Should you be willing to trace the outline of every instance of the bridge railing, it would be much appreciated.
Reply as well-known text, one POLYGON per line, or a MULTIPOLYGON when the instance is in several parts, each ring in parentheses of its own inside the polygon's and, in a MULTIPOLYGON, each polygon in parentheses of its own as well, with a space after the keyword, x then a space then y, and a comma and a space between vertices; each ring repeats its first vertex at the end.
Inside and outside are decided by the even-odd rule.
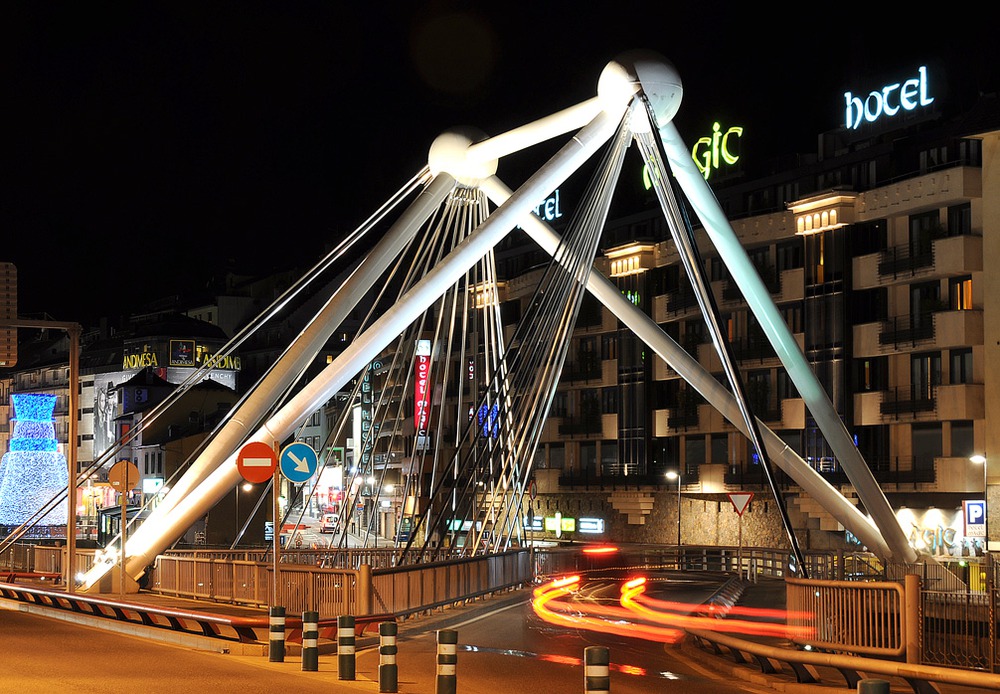
POLYGON ((388 613, 403 616, 509 589, 530 582, 532 577, 528 550, 515 550, 495 555, 468 557, 433 563, 419 563, 375 569, 363 564, 357 569, 330 569, 307 564, 280 563, 277 585, 274 585, 274 564, 205 556, 159 555, 156 560, 149 589, 154 592, 204 600, 261 606, 280 604, 293 613, 313 609, 324 615, 388 613))
POLYGON ((785 578, 789 626, 811 627, 814 633, 812 637, 792 639, 798 644, 826 650, 843 651, 886 658, 898 657, 906 653, 906 615, 904 609, 905 595, 904 586, 898 583, 814 580, 785 578))

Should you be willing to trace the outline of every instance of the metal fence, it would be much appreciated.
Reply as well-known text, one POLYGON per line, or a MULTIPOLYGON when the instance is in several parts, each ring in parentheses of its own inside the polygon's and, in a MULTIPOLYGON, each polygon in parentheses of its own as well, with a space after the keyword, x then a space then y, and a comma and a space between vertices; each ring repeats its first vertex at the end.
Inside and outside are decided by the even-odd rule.
POLYGON ((314 610, 326 615, 391 613, 401 616, 475 598, 528 583, 532 578, 529 554, 525 549, 494 555, 471 557, 441 562, 373 569, 363 564, 356 569, 337 569, 317 567, 311 564, 281 563, 278 568, 278 581, 274 581, 275 565, 257 561, 233 560, 223 557, 204 556, 208 551, 195 555, 159 555, 156 560, 150 591, 205 600, 262 606, 278 604, 293 612, 314 610))
POLYGON ((889 658, 904 655, 906 651, 904 606, 905 594, 903 586, 893 582, 857 582, 786 578, 786 599, 789 626, 811 627, 814 632, 810 638, 794 638, 794 642, 820 649, 889 658))

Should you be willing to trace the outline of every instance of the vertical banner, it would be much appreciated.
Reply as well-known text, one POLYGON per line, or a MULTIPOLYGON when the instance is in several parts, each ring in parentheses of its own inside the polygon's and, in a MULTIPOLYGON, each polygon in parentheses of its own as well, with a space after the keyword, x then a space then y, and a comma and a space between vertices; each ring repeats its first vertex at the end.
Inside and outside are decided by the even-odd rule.
POLYGON ((414 390, 414 422, 416 434, 416 450, 425 450, 429 449, 428 432, 428 427, 430 411, 430 386, 429 375, 431 356, 431 342, 427 340, 418 340, 416 347, 414 390))

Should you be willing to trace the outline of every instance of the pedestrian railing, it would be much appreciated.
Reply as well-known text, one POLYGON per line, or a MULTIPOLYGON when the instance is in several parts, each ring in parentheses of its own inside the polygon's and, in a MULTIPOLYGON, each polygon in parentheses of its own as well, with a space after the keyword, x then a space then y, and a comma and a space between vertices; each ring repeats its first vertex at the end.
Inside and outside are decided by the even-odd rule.
POLYGON ((279 603, 294 613, 313 609, 323 614, 343 614, 362 615, 384 613, 402 616, 468 600, 520 586, 533 580, 528 550, 516 550, 499 554, 464 558, 441 562, 372 570, 363 564, 359 569, 328 569, 309 565, 279 564, 278 581, 274 581, 274 565, 262 562, 236 561, 209 557, 164 555, 157 556, 149 589, 153 592, 205 600, 261 606, 279 603))

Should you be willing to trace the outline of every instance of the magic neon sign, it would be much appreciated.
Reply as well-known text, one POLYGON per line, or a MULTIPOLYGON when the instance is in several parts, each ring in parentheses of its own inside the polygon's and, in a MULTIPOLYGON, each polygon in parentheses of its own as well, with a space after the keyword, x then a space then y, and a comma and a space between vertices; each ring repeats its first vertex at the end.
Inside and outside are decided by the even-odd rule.
MULTIPOLYGON (((732 166, 739 161, 740 155, 734 151, 737 142, 743 135, 745 129, 741 126, 732 126, 723 131, 720 123, 714 122, 712 129, 712 134, 698 139, 693 146, 691 152, 694 163, 707 181, 713 170, 720 170, 723 165, 732 166)), ((647 163, 643 168, 643 181, 646 191, 652 188, 651 172, 647 163)))
POLYGON ((886 85, 877 90, 873 90, 863 99, 849 91, 844 94, 846 104, 845 127, 849 130, 856 130, 863 121, 873 123, 883 117, 893 117, 901 111, 908 112, 928 106, 934 102, 934 97, 929 96, 927 69, 924 65, 918 68, 916 77, 886 85))

